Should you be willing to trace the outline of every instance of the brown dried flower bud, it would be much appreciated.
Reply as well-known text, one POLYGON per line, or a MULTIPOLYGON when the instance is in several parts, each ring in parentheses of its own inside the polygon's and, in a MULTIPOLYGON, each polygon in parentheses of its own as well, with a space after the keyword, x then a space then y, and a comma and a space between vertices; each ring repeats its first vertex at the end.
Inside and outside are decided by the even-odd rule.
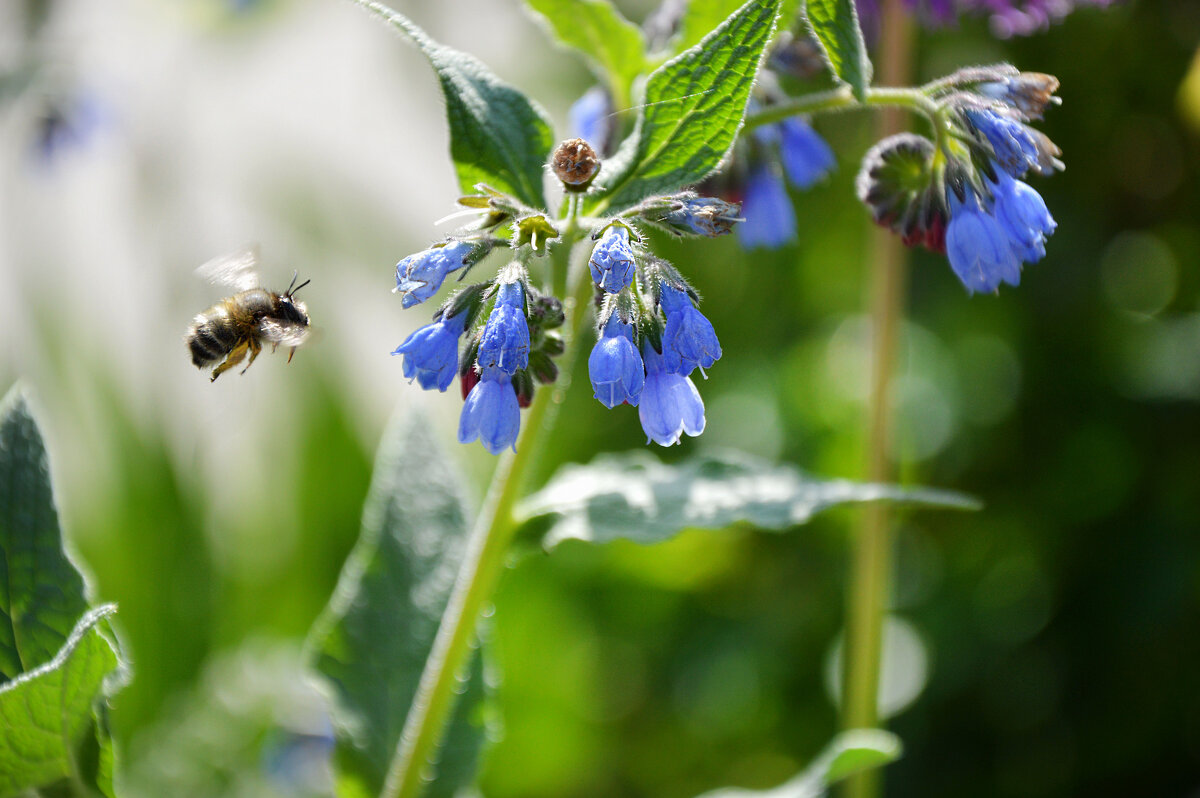
POLYGON ((554 151, 551 161, 552 168, 556 176, 571 190, 581 191, 585 189, 600 169, 600 161, 593 147, 584 139, 576 138, 562 142, 554 151))

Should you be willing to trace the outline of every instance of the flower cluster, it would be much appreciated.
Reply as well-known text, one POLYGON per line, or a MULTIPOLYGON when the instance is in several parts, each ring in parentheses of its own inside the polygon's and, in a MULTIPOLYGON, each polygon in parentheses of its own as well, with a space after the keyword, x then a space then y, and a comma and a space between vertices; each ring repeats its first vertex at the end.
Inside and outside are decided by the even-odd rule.
MULTIPOLYGON (((667 447, 680 441, 683 434, 698 436, 705 427, 704 404, 690 376, 697 369, 710 368, 722 354, 713 326, 696 307, 698 297, 672 265, 639 249, 631 238, 634 233, 621 222, 614 222, 601 229, 588 265, 595 283, 601 293, 597 341, 588 359, 589 373, 595 398, 610 409, 622 404, 636 406, 647 438, 667 447)), ((678 214, 702 213, 718 201, 695 197, 691 202, 684 201, 678 214)))
POLYGON ((995 292, 1001 284, 1018 285, 1023 264, 1038 262, 1046 253, 1046 241, 1057 226, 1040 194, 1021 179, 1030 172, 1047 176, 1063 168, 1059 150, 1048 137, 1027 124, 1040 117, 1048 105, 1056 102, 1057 80, 1049 75, 1021 72, 1004 66, 967 68, 940 82, 933 94, 949 132, 936 143, 908 133, 883 139, 866 155, 858 180, 858 196, 870 209, 876 222, 899 233, 907 245, 920 244, 947 255, 950 265, 968 292, 995 292))
MULTIPOLYGON (((520 206, 515 200, 481 186, 482 194, 459 200, 484 215, 479 224, 396 264, 396 289, 405 308, 423 303, 436 294, 450 273, 459 272, 460 280, 493 249, 506 244, 514 256, 492 279, 457 289, 436 312, 432 322, 415 331, 392 353, 403 357, 403 375, 428 390, 446 391, 458 374, 464 399, 458 434, 461 443, 479 442, 492 454, 515 448, 521 423, 520 409, 530 404, 537 384, 552 384, 559 378, 555 359, 566 348, 557 331, 565 322, 564 306, 556 296, 538 291, 530 277, 529 262, 561 239, 558 223, 520 206)), ((705 427, 704 405, 690 375, 712 366, 722 353, 713 327, 697 308, 698 296, 671 264, 644 251, 638 224, 657 227, 676 235, 714 237, 728 233, 740 219, 738 205, 688 192, 652 198, 614 217, 586 222, 594 232, 588 270, 596 293, 597 339, 587 363, 595 397, 609 409, 625 403, 636 407, 648 438, 662 445, 676 444, 684 434, 698 436, 705 427)), ((588 142, 576 138, 560 144, 549 164, 568 194, 580 195, 600 168, 599 160, 588 142)))
POLYGON ((519 408, 530 403, 535 382, 550 383, 558 377, 552 359, 563 351, 563 341, 552 331, 563 323, 563 314, 559 300, 535 292, 523 265, 515 261, 502 268, 494 280, 469 286, 455 293, 437 313, 433 322, 414 331, 392 354, 403 356, 403 374, 425 389, 447 390, 456 375, 460 376, 465 401, 457 437, 463 444, 477 440, 494 455, 515 445, 520 426, 519 408), (462 338, 471 329, 461 363, 459 357, 462 338))

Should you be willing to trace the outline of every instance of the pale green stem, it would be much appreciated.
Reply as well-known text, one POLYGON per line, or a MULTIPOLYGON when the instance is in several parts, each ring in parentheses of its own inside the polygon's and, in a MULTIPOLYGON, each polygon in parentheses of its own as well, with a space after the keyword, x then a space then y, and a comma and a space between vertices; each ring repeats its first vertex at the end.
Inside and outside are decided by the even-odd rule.
POLYGON ((921 114, 934 121, 940 112, 940 106, 920 89, 880 87, 866 89, 865 101, 858 101, 848 85, 827 91, 810 94, 767 106, 747 115, 744 127, 745 132, 761 125, 775 123, 796 115, 841 111, 870 107, 893 107, 904 108, 921 114))
MULTIPOLYGON (((515 453, 507 452, 499 458, 486 498, 475 523, 459 573, 423 671, 384 785, 381 798, 417 798, 425 786, 456 697, 455 688, 471 654, 477 620, 494 591, 517 525, 512 514, 530 463, 535 460, 555 417, 554 407, 561 398, 556 386, 543 386, 537 391, 524 421, 515 453)), ((576 280, 574 295, 565 305, 570 336, 560 360, 560 383, 570 377, 591 288, 589 281, 580 278, 581 270, 573 268, 570 279, 576 280)), ((568 271, 570 257, 562 257, 554 264, 562 272, 568 271)), ((557 247, 568 254, 574 241, 568 238, 557 247)))
MULTIPOLYGON (((888 504, 880 502, 865 508, 856 540, 847 600, 847 627, 844 648, 842 726, 848 729, 879 726, 878 701, 882 659, 882 631, 892 576, 893 554, 893 532, 888 504)), ((892 421, 891 386, 904 305, 907 274, 907 251, 896 236, 885 230, 874 228, 871 288, 872 364, 868 406, 867 481, 890 482, 895 474, 891 454, 892 421)), ((910 79, 912 53, 912 22, 900 0, 884 0, 880 29, 882 33, 878 51, 879 76, 884 82, 903 85, 910 79)), ((850 798, 874 798, 881 793, 881 774, 877 768, 857 774, 846 780, 844 794, 850 798)), ((897 113, 882 114, 877 132, 880 138, 900 132, 903 122, 897 113)), ((936 110, 931 119, 941 135, 936 110)))

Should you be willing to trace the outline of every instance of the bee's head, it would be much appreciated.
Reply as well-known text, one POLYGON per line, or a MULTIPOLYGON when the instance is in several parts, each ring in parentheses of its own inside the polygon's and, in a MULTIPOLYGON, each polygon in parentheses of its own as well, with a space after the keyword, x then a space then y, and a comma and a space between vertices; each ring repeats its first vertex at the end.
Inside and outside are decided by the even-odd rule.
POLYGON ((312 281, 306 280, 297 286, 298 273, 294 273, 293 279, 287 291, 280 297, 279 306, 282 315, 294 323, 306 325, 310 322, 306 307, 304 303, 295 298, 295 293, 312 281))

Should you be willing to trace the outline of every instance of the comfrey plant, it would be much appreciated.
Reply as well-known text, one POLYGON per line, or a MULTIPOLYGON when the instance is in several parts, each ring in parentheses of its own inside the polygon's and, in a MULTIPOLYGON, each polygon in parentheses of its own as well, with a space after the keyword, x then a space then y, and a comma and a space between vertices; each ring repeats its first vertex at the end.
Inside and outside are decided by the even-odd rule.
MULTIPOLYGON (((473 646, 482 636, 476 627, 518 536, 552 549, 562 539, 663 541, 695 525, 791 526, 827 506, 870 499, 967 508, 969 499, 944 492, 815 480, 787 466, 738 458, 696 458, 668 467, 639 454, 568 467, 533 496, 523 496, 525 475, 553 424, 555 406, 585 352, 591 393, 605 408, 635 407, 646 438, 666 447, 705 430, 705 410, 696 383, 724 354, 687 273, 699 283, 712 239, 734 231, 750 246, 778 246, 796 237, 788 190, 812 187, 837 168, 835 154, 812 125, 820 113, 856 107, 894 106, 923 114, 932 136, 888 135, 866 155, 858 190, 878 224, 946 256, 969 292, 1018 283, 1022 265, 1041 259, 1055 222, 1025 177, 1061 169, 1056 147, 1030 126, 1054 100, 1055 79, 1002 66, 966 69, 921 88, 876 88, 852 0, 810 0, 802 17, 784 0, 667 4, 642 31, 606 1, 525 0, 558 40, 585 53, 600 82, 569 113, 574 138, 557 141, 541 108, 472 57, 437 44, 405 17, 371 0, 355 0, 401 31, 428 59, 441 82, 466 225, 396 265, 396 291, 403 309, 429 303, 453 281, 428 323, 395 348, 404 377, 423 388, 447 391, 457 376, 463 399, 457 437, 499 456, 490 489, 472 524, 459 495, 460 479, 421 423, 406 412, 390 429, 381 448, 360 542, 334 598, 309 640, 314 663, 337 695, 337 784, 342 795, 450 795, 471 785, 485 732, 474 722, 487 691, 473 646), (835 88, 801 96, 788 95, 775 72, 816 69, 832 73, 835 88), (659 235, 697 238, 683 270, 654 253, 659 235), (784 29, 803 22, 804 35, 776 34, 784 9, 784 29)), ((852 770, 841 757, 882 765, 899 755, 897 738, 875 727, 885 575, 855 575, 847 639, 846 728, 798 782, 821 789, 852 770)), ((887 537, 873 533, 871 563, 888 562, 887 537)), ((886 369, 875 405, 885 407, 886 369)))

